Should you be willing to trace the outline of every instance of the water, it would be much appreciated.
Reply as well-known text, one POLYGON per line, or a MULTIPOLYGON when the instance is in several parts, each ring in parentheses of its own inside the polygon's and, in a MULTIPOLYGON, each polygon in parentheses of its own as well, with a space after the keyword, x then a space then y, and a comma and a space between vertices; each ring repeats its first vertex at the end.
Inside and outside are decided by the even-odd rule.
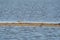
POLYGON ((60 0, 0 0, 0 21, 32 21, 37 22, 35 21, 40 22, 60 22, 60 0))
POLYGON ((18 27, 19 26, 12 27, 14 26, 6 26, 8 27, 4 26, 0 26, 0 40, 60 40, 60 27, 47 27, 49 26, 45 27, 47 26, 41 27, 33 27, 29 26, 31 27, 24 26, 18 27))
MULTIPOLYGON (((16 21, 14 22, 19 21, 28 21, 32 22, 30 21, 37 22, 60 22, 60 0, 0 0, 0 19, 1 23, 3 21, 16 21)), ((0 40, 60 40, 60 27, 17 27, 19 26, 14 27, 8 26, 9 27, 4 27, 0 26, 0 40)))

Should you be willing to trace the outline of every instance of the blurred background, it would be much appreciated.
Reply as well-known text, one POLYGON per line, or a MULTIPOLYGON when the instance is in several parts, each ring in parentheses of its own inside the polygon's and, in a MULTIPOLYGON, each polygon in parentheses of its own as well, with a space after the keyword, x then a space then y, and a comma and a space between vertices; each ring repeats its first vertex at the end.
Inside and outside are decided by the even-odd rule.
MULTIPOLYGON (((18 20, 18 22, 23 21, 21 22, 25 21, 28 22, 26 21, 33 22, 60 22, 60 0, 0 0, 0 20, 1 22, 6 21, 11 22, 9 21, 13 22, 17 22, 18 20)), ((0 26, 0 40, 60 40, 60 27, 54 27, 46 26, 40 27, 42 26, 38 27, 37 26, 35 27, 31 26, 25 27, 27 26, 0 26)))
POLYGON ((0 0, 0 21, 28 21, 41 22, 60 22, 60 0, 0 0))

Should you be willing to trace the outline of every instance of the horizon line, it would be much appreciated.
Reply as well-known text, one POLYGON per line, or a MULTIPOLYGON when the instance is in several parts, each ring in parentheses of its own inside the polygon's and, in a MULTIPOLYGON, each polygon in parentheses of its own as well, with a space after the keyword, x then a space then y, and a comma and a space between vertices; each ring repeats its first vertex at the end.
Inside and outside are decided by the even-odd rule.
POLYGON ((39 22, 27 21, 19 21, 21 22, 17 21, 16 22, 14 21, 0 21, 0 23, 51 23, 55 24, 60 23, 60 22, 39 22))

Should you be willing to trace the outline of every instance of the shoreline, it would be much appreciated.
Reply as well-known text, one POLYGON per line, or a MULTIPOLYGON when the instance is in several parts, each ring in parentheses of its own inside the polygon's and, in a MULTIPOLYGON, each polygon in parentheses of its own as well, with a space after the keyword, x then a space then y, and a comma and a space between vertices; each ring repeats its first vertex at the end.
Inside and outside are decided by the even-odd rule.
POLYGON ((31 22, 33 23, 29 22, 31 23, 27 22, 0 22, 0 26, 60 26, 60 23, 48 23, 50 22, 46 23, 40 22, 41 23, 37 22, 39 23, 31 22))

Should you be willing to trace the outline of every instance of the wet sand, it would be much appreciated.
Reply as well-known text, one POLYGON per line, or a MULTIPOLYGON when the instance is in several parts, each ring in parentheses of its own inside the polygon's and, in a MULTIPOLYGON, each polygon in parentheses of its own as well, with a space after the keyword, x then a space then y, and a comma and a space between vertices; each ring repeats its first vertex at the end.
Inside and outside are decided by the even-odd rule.
POLYGON ((0 23, 0 26, 60 26, 60 24, 55 24, 43 23, 0 23))

